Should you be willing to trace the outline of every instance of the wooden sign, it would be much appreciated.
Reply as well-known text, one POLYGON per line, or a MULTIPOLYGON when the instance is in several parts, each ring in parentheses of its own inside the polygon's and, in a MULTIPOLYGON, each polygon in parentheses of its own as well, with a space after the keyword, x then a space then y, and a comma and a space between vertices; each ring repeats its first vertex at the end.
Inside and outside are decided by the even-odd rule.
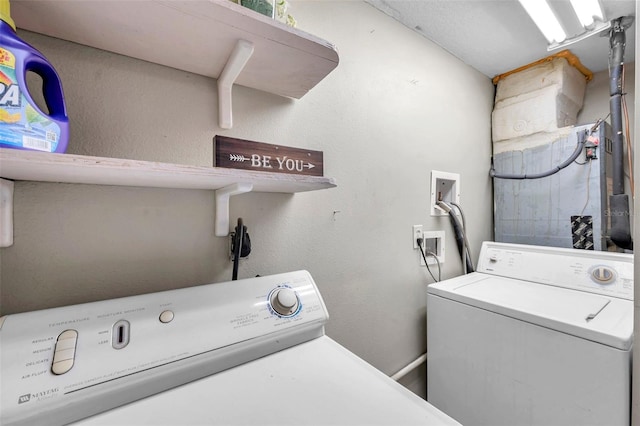
POLYGON ((319 176, 323 176, 323 152, 275 145, 216 135, 214 139, 214 166, 219 167, 270 172, 319 176))

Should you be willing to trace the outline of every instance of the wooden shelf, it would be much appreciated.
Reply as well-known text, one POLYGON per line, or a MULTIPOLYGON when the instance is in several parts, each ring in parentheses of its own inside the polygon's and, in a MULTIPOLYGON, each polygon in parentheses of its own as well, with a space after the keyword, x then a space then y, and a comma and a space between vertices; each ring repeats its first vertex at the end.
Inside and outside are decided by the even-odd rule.
POLYGON ((132 160, 39 152, 0 148, 0 177, 13 180, 126 186, 216 190, 238 183, 253 183, 253 191, 265 192, 296 193, 331 188, 336 186, 334 178, 275 173, 208 167, 193 166, 132 160))
MULTIPOLYGON (((156 0, 110 1, 12 0, 11 15, 19 28, 162 65, 218 79, 220 128, 232 127, 231 106, 231 88, 234 83, 282 96, 300 98, 313 88, 338 65, 339 59, 335 46, 324 40, 271 19, 227 0, 156 0)), ((228 203, 231 196, 249 191, 294 193, 336 187, 332 178, 181 165, 130 160, 0 149, 0 178, 15 180, 148 187, 216 190, 216 236, 228 233, 228 203)), ((5 238, 11 229, 13 186, 10 181, 1 181, 0 186, 0 218, 4 231, 0 233, 0 246, 10 246, 13 238, 5 238)))
POLYGON ((253 43, 254 52, 237 79, 237 84, 287 97, 300 98, 316 85, 338 65, 339 59, 336 48, 331 43, 226 0, 163 0, 108 1, 12 0, 11 14, 18 27, 27 30, 217 79, 224 69, 239 39, 253 43))
POLYGON ((332 188, 336 186, 334 179, 323 177, 183 165, 154 162, 63 154, 55 154, 33 151, 25 151, 6 148, 0 148, 0 209, 0 247, 7 247, 13 244, 13 184, 10 180, 145 187, 214 190, 216 199, 215 232, 217 236, 226 236, 229 231, 229 198, 234 195, 252 191, 263 192, 294 193, 332 188))

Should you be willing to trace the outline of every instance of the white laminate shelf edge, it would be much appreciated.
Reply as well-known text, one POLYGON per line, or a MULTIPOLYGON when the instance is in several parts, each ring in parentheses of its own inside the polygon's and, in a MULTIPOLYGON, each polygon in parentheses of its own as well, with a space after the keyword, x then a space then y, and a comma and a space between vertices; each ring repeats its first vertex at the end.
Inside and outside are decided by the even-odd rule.
MULTIPOLYGON (((221 236, 228 235, 228 196, 252 191, 261 192, 296 193, 332 188, 336 186, 334 178, 207 167, 183 165, 133 160, 51 153, 0 148, 0 178, 7 180, 30 181, 164 188, 216 190, 216 206, 226 204, 226 213, 217 209, 216 216, 216 235, 221 236)), ((3 219, 3 234, 14 227, 6 226, 6 209, 0 215, 3 219)), ((2 207, 12 203, 2 201, 2 207)), ((13 198, 8 196, 1 199, 13 198)))
POLYGON ((331 43, 226 0, 147 0, 125 1, 94 0, 88 1, 31 0, 12 0, 11 15, 19 28, 162 65, 218 79, 226 72, 235 78, 226 80, 219 99, 221 111, 221 126, 231 126, 231 87, 234 83, 286 97, 301 98, 337 67, 339 60, 337 49, 331 43), (239 53, 238 46, 244 47, 239 53))

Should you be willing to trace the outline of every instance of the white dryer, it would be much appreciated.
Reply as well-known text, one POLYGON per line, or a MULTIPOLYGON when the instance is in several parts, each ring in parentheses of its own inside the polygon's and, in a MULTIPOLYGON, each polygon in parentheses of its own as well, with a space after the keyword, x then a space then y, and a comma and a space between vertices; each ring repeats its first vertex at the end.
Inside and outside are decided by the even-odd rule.
POLYGON ((437 425, 454 426, 459 424, 326 336, 323 329, 329 315, 312 277, 306 270, 288 273, 7 316, 0 318, 0 425, 11 425, 155 425, 437 425))
POLYGON ((428 354, 427 383, 428 401, 466 426, 481 425, 540 425, 549 426, 630 425, 631 359, 633 328, 633 256, 625 254, 486 242, 482 246, 476 272, 428 286, 427 301, 427 334, 428 354))

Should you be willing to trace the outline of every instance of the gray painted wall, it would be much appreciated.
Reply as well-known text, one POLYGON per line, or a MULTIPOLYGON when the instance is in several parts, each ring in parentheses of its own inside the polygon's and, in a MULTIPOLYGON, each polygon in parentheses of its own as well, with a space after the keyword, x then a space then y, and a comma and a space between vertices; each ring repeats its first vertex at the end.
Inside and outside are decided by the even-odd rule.
MULTIPOLYGON (((69 153, 210 166, 212 162, 212 138, 216 134, 325 151, 325 175, 337 178, 337 189, 291 195, 254 193, 235 197, 231 203, 231 218, 243 217, 252 237, 253 254, 240 264, 240 278, 306 268, 314 275, 331 315, 326 333, 386 373, 394 373, 426 350, 425 287, 431 280, 412 247, 411 225, 423 224, 426 230, 445 230, 448 253, 442 277, 449 278, 462 272, 448 218, 430 218, 428 202, 431 169, 461 173, 461 202, 466 212, 473 257, 477 257, 481 241, 492 239, 492 194, 488 171, 491 149, 489 125, 494 91, 490 80, 424 38, 364 3, 348 1, 330 2, 311 1, 294 3, 292 11, 302 29, 337 44, 341 59, 339 67, 299 102, 241 87, 234 88, 234 129, 223 131, 217 128, 216 83, 210 79, 23 31, 19 34, 43 52, 55 66, 63 80, 71 122, 69 153)), ((227 255, 228 240, 213 236, 214 195, 209 191, 154 189, 18 182, 15 189, 15 245, 0 251, 0 310, 6 314, 229 280, 232 266, 227 255)), ((419 369, 404 382, 419 394, 424 394, 424 369, 419 369)))

